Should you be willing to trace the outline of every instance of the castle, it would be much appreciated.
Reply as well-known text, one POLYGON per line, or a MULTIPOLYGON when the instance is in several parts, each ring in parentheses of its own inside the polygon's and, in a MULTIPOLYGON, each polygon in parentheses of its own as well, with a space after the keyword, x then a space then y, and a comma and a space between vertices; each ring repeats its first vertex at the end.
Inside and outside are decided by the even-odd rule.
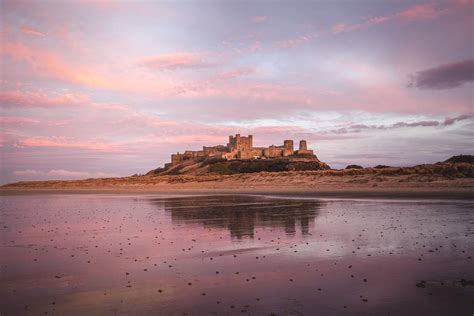
POLYGON ((312 159, 315 158, 313 150, 308 150, 306 140, 301 140, 299 143, 299 150, 294 150, 293 140, 284 140, 283 146, 278 146, 272 145, 268 147, 253 147, 253 135, 248 135, 247 137, 237 134, 234 136, 229 136, 229 141, 226 146, 220 145, 209 147, 203 146, 202 150, 196 151, 187 150, 182 154, 180 153, 172 154, 170 163, 165 164, 165 168, 167 169, 181 163, 186 160, 202 157, 215 157, 228 160, 241 159, 241 160, 258 159, 268 159, 284 157, 292 158, 293 157, 304 157, 312 159))

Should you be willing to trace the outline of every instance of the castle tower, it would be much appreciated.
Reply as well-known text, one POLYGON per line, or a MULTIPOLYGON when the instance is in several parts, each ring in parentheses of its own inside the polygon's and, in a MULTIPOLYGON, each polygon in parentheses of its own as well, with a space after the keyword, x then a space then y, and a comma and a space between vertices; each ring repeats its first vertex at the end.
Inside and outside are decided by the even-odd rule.
POLYGON ((293 140, 284 140, 284 145, 283 156, 288 156, 293 154, 294 152, 294 147, 293 140))
POLYGON ((229 136, 229 142, 227 145, 228 150, 233 151, 233 150, 242 151, 251 151, 253 147, 253 137, 252 135, 244 136, 239 135, 241 134, 237 134, 234 136, 229 136))
POLYGON ((301 151, 306 151, 307 149, 307 144, 306 140, 300 140, 299 149, 301 151))
POLYGON ((235 136, 235 140, 236 148, 239 149, 240 149, 241 145, 241 139, 240 134, 236 134, 235 136))

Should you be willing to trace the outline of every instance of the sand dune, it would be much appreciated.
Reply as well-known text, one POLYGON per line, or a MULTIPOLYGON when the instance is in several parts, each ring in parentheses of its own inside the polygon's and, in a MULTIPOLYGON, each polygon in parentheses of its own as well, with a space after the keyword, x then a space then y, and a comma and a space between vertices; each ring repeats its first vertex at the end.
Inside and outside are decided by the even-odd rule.
POLYGON ((0 188, 2 193, 23 192, 87 192, 91 193, 102 192, 209 192, 276 193, 280 192, 291 193, 318 193, 323 195, 352 194, 362 193, 367 194, 392 195, 427 195, 441 197, 445 196, 470 198, 474 194, 474 165, 469 163, 438 163, 431 165, 422 165, 411 167, 387 167, 356 169, 305 171, 273 172, 250 173, 229 175, 209 174, 205 175, 147 176, 137 176, 117 178, 108 178, 62 181, 37 181, 19 182, 5 185, 0 188))

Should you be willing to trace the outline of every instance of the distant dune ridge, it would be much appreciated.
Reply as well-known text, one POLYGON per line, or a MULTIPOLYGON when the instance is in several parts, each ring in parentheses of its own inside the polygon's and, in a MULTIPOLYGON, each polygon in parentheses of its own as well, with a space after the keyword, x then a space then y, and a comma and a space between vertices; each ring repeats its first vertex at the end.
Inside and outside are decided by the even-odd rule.
POLYGON ((454 156, 446 160, 445 163, 467 163, 474 164, 474 156, 472 155, 456 155, 458 156, 454 156))
POLYGON ((328 192, 381 192, 382 196, 388 192, 403 192, 412 194, 427 193, 434 197, 447 196, 451 197, 474 198, 474 155, 458 155, 434 164, 425 164, 409 167, 399 167, 381 166, 366 168, 354 165, 347 169, 331 169, 324 162, 315 161, 315 170, 298 170, 298 166, 284 160, 275 160, 275 164, 260 161, 255 166, 246 161, 212 161, 191 162, 175 172, 163 173, 164 169, 150 171, 147 175, 116 178, 105 178, 63 181, 23 181, 0 186, 1 192, 22 191, 45 191, 96 192, 207 192, 237 192, 246 193, 269 192, 298 193, 311 192, 315 193, 328 192), (275 168, 279 170, 259 171, 260 168, 275 168), (286 170, 291 167, 296 169, 286 170))

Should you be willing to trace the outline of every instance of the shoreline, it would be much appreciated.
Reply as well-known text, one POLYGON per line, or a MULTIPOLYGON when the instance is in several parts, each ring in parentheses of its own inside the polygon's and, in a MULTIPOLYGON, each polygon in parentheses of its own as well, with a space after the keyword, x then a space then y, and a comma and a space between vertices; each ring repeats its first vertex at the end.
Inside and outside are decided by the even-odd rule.
POLYGON ((158 195, 162 194, 171 195, 257 195, 284 196, 314 198, 368 199, 414 199, 447 200, 474 200, 474 188, 408 188, 404 189, 400 188, 350 188, 312 189, 292 187, 292 188, 271 187, 267 188, 228 189, 204 188, 200 189, 192 188, 166 188, 162 187, 148 188, 109 188, 105 187, 87 188, 76 188, 18 188, 0 189, 0 196, 23 195, 38 195, 49 194, 53 195, 74 194, 82 194, 86 195, 95 194, 143 195, 158 195))

